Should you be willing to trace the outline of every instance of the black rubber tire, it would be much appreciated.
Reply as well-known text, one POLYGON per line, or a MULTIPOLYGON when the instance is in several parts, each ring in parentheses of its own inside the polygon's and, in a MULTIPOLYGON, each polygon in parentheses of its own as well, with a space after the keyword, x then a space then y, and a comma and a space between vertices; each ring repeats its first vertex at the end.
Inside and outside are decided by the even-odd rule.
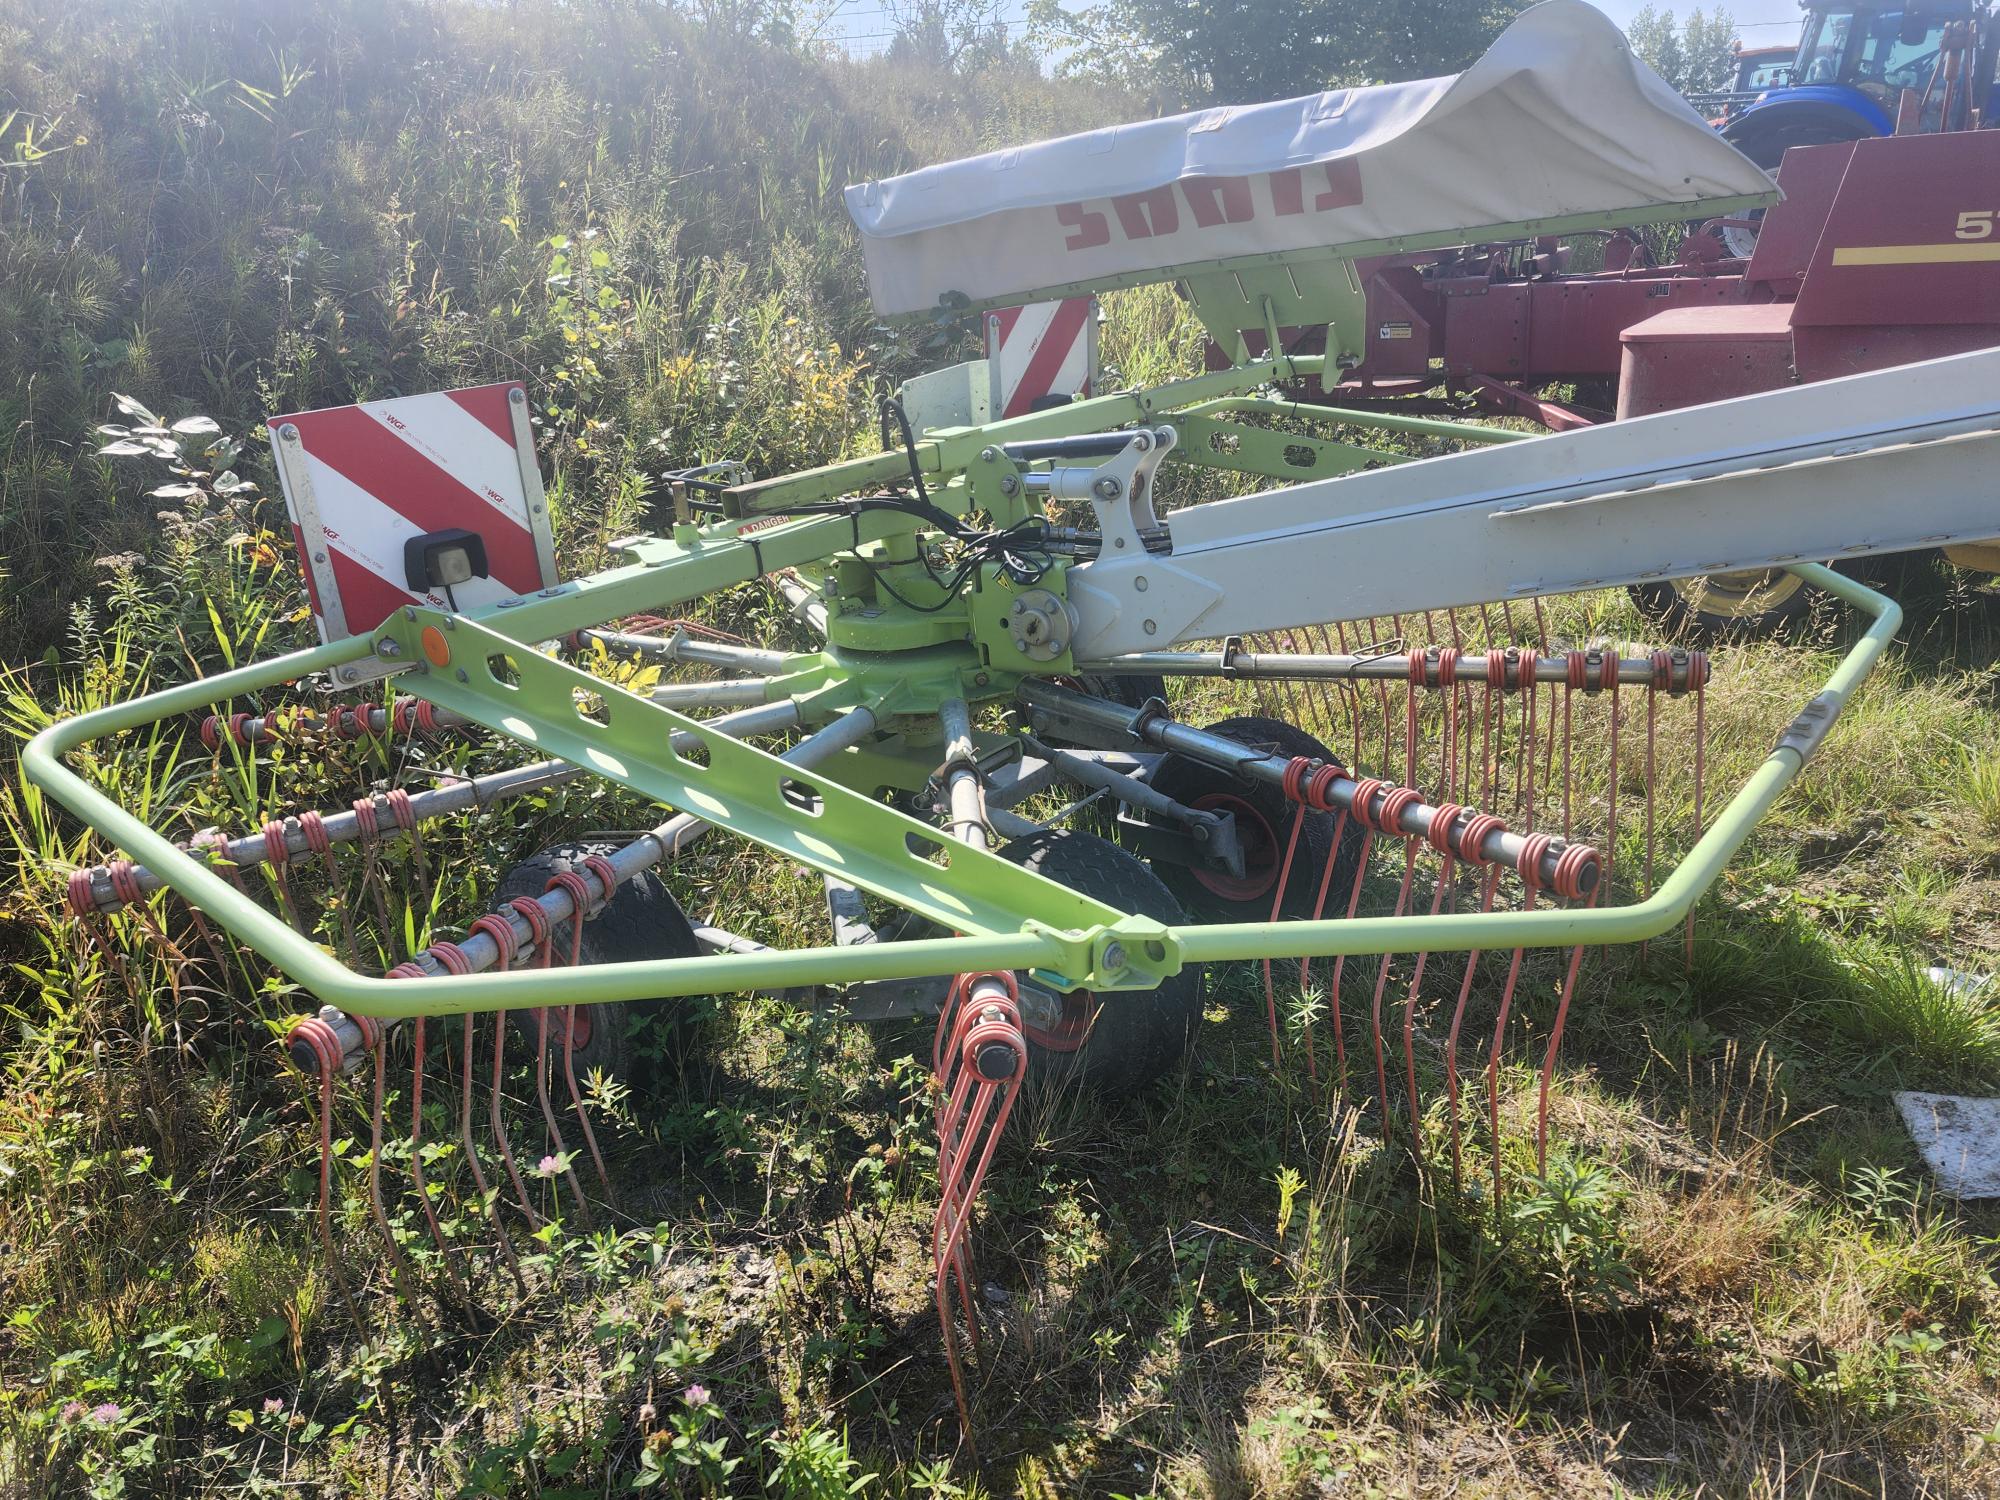
MULTIPOLYGON (((1277 877, 1296 808, 1277 787, 1241 778, 1205 763, 1169 753, 1158 763, 1151 777, 1152 787, 1183 805, 1200 806, 1205 799, 1222 798, 1232 802, 1246 856, 1247 877, 1234 894, 1223 887, 1226 877, 1157 859, 1152 866, 1171 892, 1190 910, 1226 921, 1270 921, 1277 877)), ((1309 813, 1300 831, 1281 914, 1310 917, 1340 819, 1332 813, 1309 813)), ((1240 716, 1208 726, 1208 731, 1269 754, 1337 760, 1324 744, 1294 726, 1262 716, 1240 716)), ((1361 830, 1350 820, 1342 837, 1340 861, 1329 888, 1328 913, 1339 915, 1360 854, 1361 830)))
POLYGON ((1741 128, 1725 127, 1721 133, 1724 139, 1766 172, 1776 173, 1786 151, 1792 147, 1823 144, 1867 138, 1871 133, 1862 121, 1842 110, 1786 111, 1783 118, 1773 120, 1765 111, 1741 119, 1741 128))
MULTIPOLYGON (((692 1039, 692 1026, 684 999, 664 998, 590 1006, 588 1035, 572 1049, 578 1080, 595 1068, 636 1088, 650 1082, 652 1065, 658 1056, 678 1059, 692 1039), (652 1031, 650 1042, 643 1042, 635 1032, 652 1031)), ((601 913, 583 923, 580 960, 592 965, 692 956, 699 951, 691 926, 680 906, 654 872, 646 871, 620 885, 601 913)), ((551 877, 578 868, 588 857, 609 855, 621 845, 610 842, 584 841, 552 845, 512 868, 501 880, 493 903, 498 909, 514 898, 542 896, 551 877)), ((567 958, 572 940, 572 921, 555 924, 552 942, 558 963, 567 958)), ((509 1018, 532 1040, 537 1025, 533 1011, 513 1011, 509 1018)))
MULTIPOLYGON (((1703 608, 1701 597, 1689 592, 1694 580, 1672 580, 1630 585, 1628 592, 1641 612, 1669 633, 1704 642, 1727 642, 1769 639, 1792 631, 1811 617, 1823 595, 1803 582, 1767 607, 1746 612, 1703 608)), ((1714 575, 1719 586, 1735 575, 1714 575)))
MULTIPOLYGON (((1099 999, 1081 991, 1065 998, 1070 1025, 1085 1032, 1081 1046, 1066 1049, 1047 1045, 1031 1030, 1028 1037, 1033 1077, 1042 1084, 1077 1087, 1107 1101, 1129 1096, 1167 1073, 1189 1049, 1200 1025, 1205 998, 1202 967, 1189 965, 1151 991, 1121 991, 1099 999)), ((1142 860, 1109 841, 1085 832, 1049 829, 1009 843, 1000 852, 1005 859, 1128 914, 1146 916, 1172 925, 1186 923, 1186 914, 1165 885, 1142 860)))

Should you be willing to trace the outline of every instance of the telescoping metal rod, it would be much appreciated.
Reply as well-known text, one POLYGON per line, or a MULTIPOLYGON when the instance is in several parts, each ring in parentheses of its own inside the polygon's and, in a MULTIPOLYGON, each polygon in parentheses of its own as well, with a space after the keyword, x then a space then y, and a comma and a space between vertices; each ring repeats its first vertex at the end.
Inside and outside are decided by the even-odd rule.
MULTIPOLYGON (((410 795, 410 811, 420 822, 468 809, 493 806, 534 791, 561 785, 585 774, 585 768, 554 759, 462 781, 410 795)), ((799 717, 797 705, 787 701, 717 716, 706 725, 740 737, 774 734, 796 727, 799 717)), ((262 832, 214 845, 214 851, 237 868, 252 868, 269 861, 271 850, 262 832)), ((352 810, 323 818, 322 825, 328 842, 334 844, 354 842, 360 837, 360 816, 352 810)), ((122 904, 114 886, 109 866, 99 865, 88 871, 91 895, 101 909, 114 909, 122 904)), ((283 819, 285 847, 294 858, 313 851, 297 817, 283 819)), ((142 895, 160 889, 166 882, 141 865, 131 873, 142 895)), ((387 830, 396 824, 382 797, 372 796, 376 826, 387 830)), ((698 744, 696 736, 684 730, 673 737, 676 750, 694 750, 698 744)))
MULTIPOLYGON (((711 829, 712 825, 690 813, 676 815, 640 838, 607 856, 617 884, 621 885, 648 868, 672 858, 711 829)), ((780 758, 803 767, 811 767, 861 742, 874 732, 878 720, 870 708, 858 708, 787 750, 780 758)), ((477 931, 457 945, 472 973, 494 966, 500 956, 498 946, 490 935, 477 931)), ((556 888, 537 898, 550 925, 570 919, 575 909, 569 893, 556 888)), ((496 912, 514 928, 516 953, 532 953, 534 930, 526 917, 510 909, 496 912)), ((427 977, 446 972, 427 952, 413 960, 427 977)))
POLYGON ((963 699, 944 699, 937 709, 946 740, 944 763, 951 834, 956 838, 981 849, 989 847, 988 827, 975 746, 973 742, 968 706, 963 699))
MULTIPOLYGON (((1228 649, 1218 652, 1141 652, 1077 662, 1077 673, 1106 676, 1170 675, 1275 680, 1372 680, 1410 682, 1409 653, 1337 654, 1259 653, 1228 649)), ((1620 685, 1653 685, 1657 672, 1650 656, 1625 657, 1610 653, 1620 685)), ((1475 686, 1488 681, 1489 657, 1483 652, 1461 654, 1455 661, 1456 682, 1475 686)), ((1569 677, 1568 652, 1535 657, 1534 681, 1563 684, 1569 677)), ((1697 654, 1678 649, 1668 653, 1672 690, 1689 687, 1689 671, 1699 671, 1697 654)), ((1604 652, 1586 651, 1588 687, 1604 686, 1604 652)), ((1426 684, 1438 686, 1438 662, 1434 655, 1426 663, 1426 684)), ((1509 663, 1506 678, 1509 687, 1518 685, 1518 663, 1509 663)))
POLYGON ((1142 781, 1122 773, 1105 764, 1047 746, 1031 735, 1023 736, 1023 745, 1034 755, 1047 761, 1065 776, 1087 788, 1106 792, 1118 801, 1181 824, 1210 857, 1220 860, 1231 875, 1242 878, 1244 857, 1230 816, 1193 808, 1173 800, 1142 781))
MULTIPOLYGON (((1139 741, 1225 769, 1245 778, 1283 787, 1292 758, 1264 754, 1233 740, 1179 723, 1150 708, 1131 709, 1041 680, 1026 679, 1017 686, 1019 698, 1037 712, 1038 725, 1043 715, 1128 734, 1139 741)), ((1528 842, 1524 837, 1499 829, 1487 835, 1478 853, 1486 863, 1517 867, 1528 842)), ((1405 836, 1428 837, 1439 808, 1419 800, 1404 809, 1396 830, 1405 836)), ((1336 811, 1352 810, 1357 783, 1351 776, 1338 779, 1330 789, 1328 801, 1336 811)), ((1558 860, 1569 846, 1561 839, 1551 840, 1541 861, 1541 884, 1554 885, 1558 860)), ((1595 860, 1590 862, 1580 876, 1580 895, 1588 898, 1600 874, 1595 860)), ((1451 832, 1456 833, 1476 814, 1461 809, 1451 832)))
POLYGON ((776 575, 774 581, 795 617, 825 637, 828 626, 828 612, 825 604, 816 593, 794 574, 789 572, 776 575))
MULTIPOLYGON (((710 682, 664 684, 647 693, 654 702, 673 709, 750 707, 764 704, 769 678, 736 679, 710 682)), ((337 723, 362 722, 369 737, 384 738, 395 725, 395 712, 379 705, 305 717, 295 721, 298 727, 338 735, 337 723)), ((484 726, 452 710, 435 708, 422 700, 405 698, 398 703, 417 706, 414 711, 422 716, 412 721, 417 732, 484 733, 484 726)), ((280 729, 288 722, 269 715, 251 715, 235 723, 214 718, 209 721, 219 732, 246 744, 284 737, 280 729)))
POLYGON ((656 659, 705 664, 742 672, 768 676, 781 674, 788 670, 789 658, 786 653, 696 639, 681 629, 669 638, 598 629, 579 631, 581 640, 602 642, 608 649, 621 650, 656 659))

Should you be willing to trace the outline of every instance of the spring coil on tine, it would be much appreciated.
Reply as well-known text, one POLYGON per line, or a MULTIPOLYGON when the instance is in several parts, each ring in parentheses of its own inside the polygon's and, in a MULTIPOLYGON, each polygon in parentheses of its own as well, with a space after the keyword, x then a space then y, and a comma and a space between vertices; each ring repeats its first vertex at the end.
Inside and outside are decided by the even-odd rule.
POLYGON ((1013 976, 1002 972, 959 975, 940 1015, 933 1053, 938 1066, 940 1199, 933 1226, 936 1303, 961 1428, 970 1443, 973 1434, 953 1315, 954 1299, 963 1312, 968 1338, 976 1349, 979 1338, 969 1247, 971 1213, 1030 1061, 1013 976), (988 982, 1004 992, 974 1001, 975 990, 988 982))
MULTIPOLYGON (((567 1090, 600 1184, 607 1198, 615 1202, 615 1195, 587 1108, 576 1078, 574 1060, 577 1006, 563 1007, 563 1070, 567 1090)), ((569 963, 573 968, 582 962, 581 947, 584 920, 596 917, 608 906, 618 886, 617 871, 602 855, 589 855, 582 862, 585 870, 599 881, 603 897, 588 912, 572 891, 573 908, 569 963)))
MULTIPOLYGON (((318 1080, 316 1112, 320 1147, 317 1211, 317 1230, 326 1263, 357 1333, 365 1336, 366 1332, 338 1256, 331 1229, 332 1124, 337 1080, 345 1061, 338 1038, 331 1026, 317 1016, 300 1020, 285 1038, 288 1050, 303 1046, 316 1059, 318 1080)), ((364 1038, 371 1028, 363 1026, 364 1038)))
MULTIPOLYGON (((555 1154, 566 1162, 568 1152, 567 1142, 558 1123, 549 1089, 549 1007, 535 1008, 536 1048, 534 1071, 537 1098, 555 1154)), ((560 890, 570 897, 572 912, 570 919, 572 935, 570 960, 573 965, 580 957, 582 925, 594 908, 590 877, 573 870, 556 874, 545 884, 545 891, 560 890)), ((578 1173, 572 1171, 563 1172, 586 1226, 596 1228, 578 1173)), ((537 943, 537 965, 546 968, 552 960, 552 944, 537 943)), ((600 1176, 604 1175, 579 1097, 576 1101, 600 1176)), ((566 1053, 573 1037, 567 1007, 563 1008, 566 1053)), ((607 898, 612 887, 607 881, 605 891, 607 898)))

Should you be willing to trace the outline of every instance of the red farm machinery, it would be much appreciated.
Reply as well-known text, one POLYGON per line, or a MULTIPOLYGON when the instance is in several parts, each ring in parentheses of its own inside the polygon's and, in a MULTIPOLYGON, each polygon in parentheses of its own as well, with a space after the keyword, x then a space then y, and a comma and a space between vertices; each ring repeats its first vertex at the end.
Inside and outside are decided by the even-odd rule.
MULTIPOLYGON (((1740 100, 1723 128, 1754 160, 1774 170, 1782 197, 1768 206, 1684 224, 1675 239, 1639 225, 1358 259, 1352 273, 1365 292, 1365 313, 1338 354, 1338 383, 1298 382, 1292 393, 1339 408, 1517 417, 1559 431, 2000 345, 2000 131, 1990 125, 1994 39, 1989 16, 1961 6, 1921 17, 1929 43, 1923 70, 1904 65, 1883 109, 1829 124, 1822 89, 1768 90, 1740 100)), ((1635 588, 1639 604, 1665 623, 1725 634, 1775 630, 1802 616, 1813 595, 1787 575, 1736 572, 1635 588)), ((1832 6, 1853 22, 1858 69, 1901 34, 1898 12, 1832 6)), ((1263 330, 1214 328, 1211 364, 1226 365, 1237 340, 1253 355, 1268 347, 1263 330)), ((1955 564, 2000 572, 2000 552, 1967 545, 1947 553, 1955 564)), ((1814 10, 1806 50, 1826 56, 1834 18, 1826 7, 1814 10)), ((1325 335, 1317 328, 1279 328, 1287 347, 1325 353, 1325 335)))

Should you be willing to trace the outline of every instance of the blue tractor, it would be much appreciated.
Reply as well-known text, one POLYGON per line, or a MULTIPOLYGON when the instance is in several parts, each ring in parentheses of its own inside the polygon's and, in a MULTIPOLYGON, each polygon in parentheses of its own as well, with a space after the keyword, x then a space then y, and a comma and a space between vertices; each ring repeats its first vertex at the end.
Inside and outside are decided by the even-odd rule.
POLYGON ((1995 55, 2000 42, 1988 4, 1964 0, 1804 0, 1805 19, 1799 49, 1785 85, 1768 90, 1732 110, 1721 133, 1761 167, 1775 171, 1788 147, 1900 134, 1933 133, 2000 125, 2000 91, 1995 88, 1995 55))

